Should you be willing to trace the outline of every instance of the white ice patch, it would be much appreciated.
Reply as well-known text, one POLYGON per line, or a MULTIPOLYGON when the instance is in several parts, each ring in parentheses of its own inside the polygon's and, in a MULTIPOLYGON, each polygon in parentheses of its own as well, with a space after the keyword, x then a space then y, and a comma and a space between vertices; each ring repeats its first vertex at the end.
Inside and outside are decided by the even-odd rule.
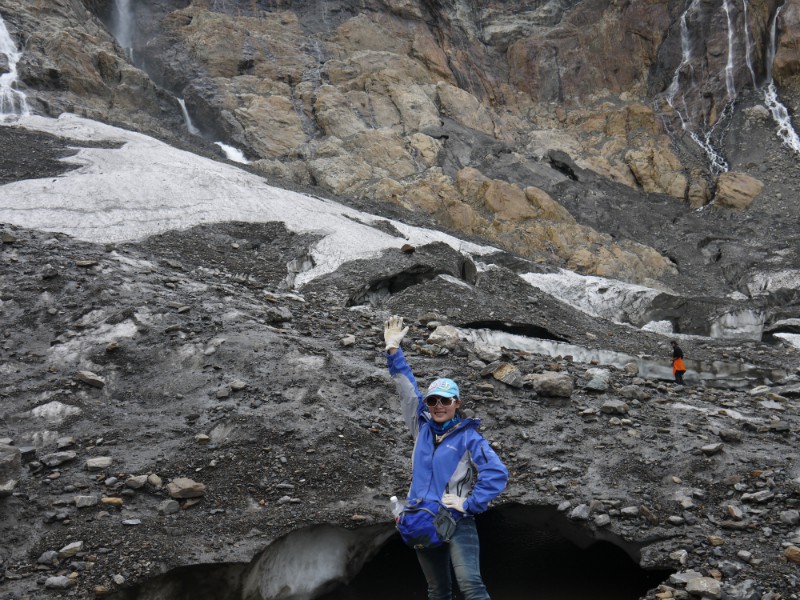
POLYGON ((80 414, 82 412, 80 408, 64 404, 58 401, 51 401, 49 403, 36 407, 29 412, 30 416, 36 418, 45 420, 50 424, 57 425, 61 423, 67 418, 71 416, 80 414))
POLYGON ((229 160, 242 164, 250 164, 250 161, 246 159, 242 151, 234 147, 225 144, 221 142, 215 142, 215 144, 221 148, 228 159, 229 160))
POLYGON ((328 526, 320 526, 294 532, 268 546, 253 564, 243 580, 242 597, 269 600, 289 599, 294 600, 308 600, 316 597, 323 591, 336 582, 346 583, 359 572, 363 565, 394 532, 392 527, 350 530, 328 526))
POLYGON ((783 340, 790 345, 796 348, 800 348, 800 334, 786 333, 776 333, 773 337, 779 338, 783 340))
POLYGON ((724 314, 713 321, 710 328, 711 338, 761 340, 765 318, 764 313, 751 310, 743 310, 724 314))
POLYGON ((780 289, 800 289, 800 270, 796 269, 786 269, 786 270, 771 272, 760 272, 753 275, 747 283, 747 287, 750 294, 754 296, 761 295, 765 295, 780 289))
POLYGON ((533 286, 569 305, 587 314, 621 323, 637 324, 642 320, 652 301, 661 291, 651 288, 595 276, 583 276, 567 270, 561 269, 559 273, 548 274, 534 273, 522 274, 521 278, 533 286))
POLYGON ((672 334, 674 331, 673 325, 671 321, 665 320, 667 321, 651 321, 645 324, 641 329, 645 331, 649 331, 660 334, 667 335, 672 334))
POLYGON ((98 243, 134 241, 167 231, 184 229, 203 223, 238 221, 259 223, 282 222, 293 232, 319 235, 322 239, 312 248, 310 269, 297 275, 295 284, 300 286, 319 276, 332 272, 345 262, 375 256, 384 250, 408 243, 417 246, 440 241, 465 254, 480 255, 496 252, 496 248, 470 243, 443 233, 390 221, 404 238, 395 237, 369 225, 387 219, 354 210, 337 203, 267 185, 264 179, 235 167, 173 148, 153 138, 65 113, 56 119, 33 116, 20 118, 20 126, 72 139, 123 144, 120 149, 80 148, 77 154, 63 160, 79 167, 58 177, 13 182, 0 187, 0 221, 34 229, 63 232, 82 240, 98 243))

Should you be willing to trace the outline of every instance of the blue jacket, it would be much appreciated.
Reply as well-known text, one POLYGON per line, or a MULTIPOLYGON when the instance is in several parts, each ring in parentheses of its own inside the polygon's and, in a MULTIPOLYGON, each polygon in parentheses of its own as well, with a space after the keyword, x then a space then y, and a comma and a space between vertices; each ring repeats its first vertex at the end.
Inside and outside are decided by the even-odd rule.
POLYGON ((401 349, 394 354, 387 354, 387 363, 402 403, 403 417, 415 441, 412 459, 412 480, 408 496, 408 500, 423 499, 441 503, 442 494, 451 493, 463 497, 466 514, 474 515, 486 510, 490 501, 499 495, 505 487, 508 479, 508 471, 488 442, 478 431, 480 420, 463 419, 447 433, 438 446, 434 444, 434 433, 431 427, 432 418, 419 391, 416 381, 401 349))

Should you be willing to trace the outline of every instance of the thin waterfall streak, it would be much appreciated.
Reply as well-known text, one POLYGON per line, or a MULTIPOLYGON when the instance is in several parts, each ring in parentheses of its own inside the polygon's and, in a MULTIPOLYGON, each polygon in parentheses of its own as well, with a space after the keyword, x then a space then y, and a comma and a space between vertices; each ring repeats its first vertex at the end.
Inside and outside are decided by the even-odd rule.
POLYGON ((733 101, 736 96, 736 92, 733 74, 734 66, 734 27, 732 22, 730 5, 729 0, 724 0, 723 5, 726 15, 728 31, 728 55, 725 70, 725 74, 726 88, 729 101, 733 101))
POLYGON ((783 145, 800 155, 800 138, 793 127, 791 117, 787 109, 779 100, 775 83, 772 77, 772 64, 776 55, 777 25, 779 14, 783 6, 779 6, 770 24, 770 42, 767 54, 767 84, 764 89, 764 97, 765 103, 778 127, 777 133, 783 145))
POLYGON ((112 34, 115 38, 121 47, 127 50, 132 54, 133 46, 133 39, 134 21, 132 7, 130 0, 114 0, 112 6, 112 34))
POLYGON ((686 20, 686 16, 689 9, 681 15, 680 24, 681 46, 682 56, 681 61, 674 73, 672 81, 668 89, 666 99, 668 104, 674 108, 673 101, 679 87, 679 83, 680 75, 684 67, 690 63, 691 57, 691 49, 689 39, 688 26, 686 20))
POLYGON ((779 15, 783 7, 783 5, 777 7, 776 11, 770 23, 770 41, 767 56, 767 62, 766 67, 767 79, 768 83, 772 81, 772 67, 776 52, 776 39, 777 23, 779 15))
POLYGON ((7 117, 20 116, 28 116, 30 112, 25 94, 16 88, 18 80, 17 64, 22 56, 22 52, 18 50, 6 27, 4 20, 0 15, 0 55, 6 55, 7 71, 0 76, 0 119, 7 117))
POLYGON ((186 107, 185 102, 183 98, 178 98, 177 100, 180 106, 184 119, 185 123, 190 134, 195 136, 200 135, 200 131, 194 125, 186 107))
POLYGON ((755 73, 752 62, 752 45, 749 27, 748 4, 748 0, 742 0, 743 6, 744 29, 745 41, 745 61, 751 76, 754 90, 758 88, 755 73))

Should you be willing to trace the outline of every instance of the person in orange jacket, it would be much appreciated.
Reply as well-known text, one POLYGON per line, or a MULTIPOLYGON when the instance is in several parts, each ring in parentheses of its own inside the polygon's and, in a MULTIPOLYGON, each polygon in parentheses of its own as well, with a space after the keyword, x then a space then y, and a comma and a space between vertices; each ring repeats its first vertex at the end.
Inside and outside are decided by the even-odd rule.
POLYGON ((686 371, 686 368, 683 359, 683 350, 678 346, 677 342, 673 340, 671 343, 673 351, 672 360, 672 368, 675 379, 675 383, 679 385, 684 385, 683 376, 686 371))

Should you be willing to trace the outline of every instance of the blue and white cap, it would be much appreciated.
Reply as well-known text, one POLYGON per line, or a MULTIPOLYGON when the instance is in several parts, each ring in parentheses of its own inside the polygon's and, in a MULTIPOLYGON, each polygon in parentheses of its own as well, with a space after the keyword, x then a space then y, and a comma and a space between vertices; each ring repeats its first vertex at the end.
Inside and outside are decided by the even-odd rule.
POLYGON ((447 398, 452 397, 459 397, 459 389, 456 383, 452 379, 444 378, 439 378, 432 382, 429 386, 427 391, 424 396, 426 398, 429 396, 439 396, 447 398))

